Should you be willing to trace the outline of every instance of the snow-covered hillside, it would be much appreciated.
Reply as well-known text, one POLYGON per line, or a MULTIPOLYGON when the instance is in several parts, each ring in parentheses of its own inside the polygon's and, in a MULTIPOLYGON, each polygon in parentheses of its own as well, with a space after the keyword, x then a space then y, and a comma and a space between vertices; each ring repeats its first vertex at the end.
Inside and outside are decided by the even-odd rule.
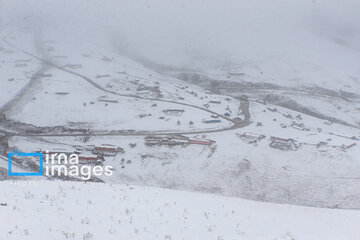
POLYGON ((80 0, 76 1, 64 0, 49 3, 39 0, 29 2, 22 0, 2 1, 2 26, 8 26, 13 24, 25 31, 31 30, 39 39, 51 35, 51 31, 56 31, 60 35, 79 36, 96 45, 109 45, 114 51, 123 55, 142 56, 161 64, 200 70, 207 72, 222 73, 230 71, 240 71, 246 73, 245 81, 278 83, 285 86, 313 85, 324 86, 333 89, 346 88, 359 91, 359 64, 360 36, 358 8, 360 3, 355 0, 335 1, 337 0, 295 1, 279 0, 254 2, 234 0, 223 2, 212 0, 206 2, 199 0, 186 0, 179 2, 163 2, 147 0, 131 1, 107 1, 106 4, 95 0, 80 0))
POLYGON ((95 240, 100 239, 146 239, 181 240, 204 239, 224 240, 243 239, 295 240, 310 239, 359 240, 358 224, 360 219, 360 44, 360 2, 356 0, 253 1, 243 0, 126 1, 70 0, 47 1, 0 0, 0 240, 53 239, 95 240), (93 168, 94 174, 85 179, 78 174, 70 177, 62 175, 71 167, 65 160, 57 173, 43 176, 10 176, 7 155, 12 154, 12 172, 37 174, 41 166, 37 157, 48 152, 65 156, 78 155, 81 160, 75 167, 93 168), (95 175, 95 168, 101 169, 109 165, 112 174, 95 175), (37 156, 23 156, 19 153, 35 153, 37 156))
POLYGON ((315 239, 340 240, 357 240, 360 234, 357 224, 360 220, 360 212, 355 211, 320 209, 263 203, 223 197, 207 194, 192 193, 154 188, 120 185, 73 183, 57 181, 53 182, 27 182, 28 186, 15 186, 14 182, 6 181, 1 183, 0 202, 8 205, 0 207, 0 238, 8 240, 39 239, 52 239, 56 240, 71 239, 83 239, 87 240, 106 239, 158 239, 167 240, 198 239, 231 240, 235 239, 260 240, 266 239, 291 240, 311 240, 315 239))
MULTIPOLYGON (((317 115, 286 106, 280 107, 269 102, 272 98, 268 96, 272 89, 263 89, 255 84, 253 88, 231 87, 229 92, 222 91, 228 79, 214 85, 210 82, 208 90, 204 89, 201 81, 186 81, 170 76, 168 71, 159 71, 114 51, 113 46, 104 44, 100 35, 86 40, 77 34, 59 35, 64 29, 47 29, 45 34, 34 35, 33 26, 4 28, 6 35, 2 42, 2 59, 6 64, 2 71, 7 74, 3 80, 7 87, 0 88, 5 93, 9 92, 3 103, 5 119, 2 123, 2 129, 20 135, 9 138, 6 143, 10 147, 6 151, 17 149, 21 152, 32 152, 42 150, 65 149, 70 152, 82 150, 89 152, 94 145, 111 144, 122 147, 125 152, 114 157, 105 157, 105 164, 111 164, 115 169, 114 176, 102 180, 113 183, 127 183, 184 190, 208 192, 257 200, 313 206, 359 209, 359 178, 358 143, 360 129, 341 123, 336 124, 317 115), (210 139, 216 142, 211 146, 188 145, 182 146, 148 146, 143 142, 146 134, 162 134, 167 133, 183 133, 188 137, 199 139, 210 139), (292 138, 300 145, 295 151, 285 151, 271 147, 271 137, 292 138), (17 73, 16 62, 22 59, 31 59, 23 73, 30 75, 23 83, 25 91, 19 91, 20 76, 11 73, 17 73), (265 136, 263 140, 252 143, 240 136, 246 132, 265 136), (185 111, 178 115, 168 115, 163 111, 168 109, 177 109, 185 111), (202 122, 208 118, 221 121, 210 125, 202 122), (246 94, 247 98, 234 98, 246 94), (12 76, 15 81, 8 81, 12 76)), ((326 114, 356 124, 357 119, 356 108, 358 99, 341 99, 316 92, 300 93, 280 88, 275 94, 296 99, 298 103, 310 105, 315 113, 326 114), (338 105, 332 109, 332 103, 350 106, 340 110, 338 105), (337 111, 344 111, 345 115, 337 115, 337 111), (315 96, 319 101, 312 101, 315 96)), ((274 83, 289 87, 280 81, 274 83)))

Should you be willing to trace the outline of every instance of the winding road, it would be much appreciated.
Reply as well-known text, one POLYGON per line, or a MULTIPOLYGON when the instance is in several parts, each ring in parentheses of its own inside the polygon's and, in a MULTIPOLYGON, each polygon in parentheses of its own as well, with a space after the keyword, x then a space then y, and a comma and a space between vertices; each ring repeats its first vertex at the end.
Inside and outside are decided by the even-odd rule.
MULTIPOLYGON (((48 70, 52 67, 83 79, 94 87, 104 92, 118 96, 152 101, 163 102, 185 106, 193 108, 213 114, 224 120, 232 123, 233 125, 219 129, 209 129, 189 131, 151 131, 153 132, 145 131, 140 131, 134 132, 126 131, 120 132, 122 131, 113 132, 115 131, 96 133, 97 132, 85 133, 40 133, 18 132, 0 129, 0 133, 10 136, 44 137, 48 136, 49 137, 80 136, 139 136, 154 135, 177 134, 199 134, 221 132, 246 127, 251 123, 250 118, 249 105, 247 100, 239 100, 241 102, 240 110, 243 114, 245 116, 243 120, 239 121, 234 120, 223 115, 205 108, 196 105, 164 99, 150 98, 129 94, 123 94, 104 88, 88 77, 60 66, 59 66, 52 62, 15 46, 5 39, 2 40, 9 46, 31 57, 40 61, 43 65, 43 67, 40 71, 44 74, 44 69, 48 70)), ((10 100, 6 105, 5 103, 6 108, 21 98, 21 97, 25 92, 23 89, 16 95, 15 99, 10 100)), ((34 81, 38 80, 38 72, 33 75, 33 76, 28 84, 26 89, 30 88, 34 81)))

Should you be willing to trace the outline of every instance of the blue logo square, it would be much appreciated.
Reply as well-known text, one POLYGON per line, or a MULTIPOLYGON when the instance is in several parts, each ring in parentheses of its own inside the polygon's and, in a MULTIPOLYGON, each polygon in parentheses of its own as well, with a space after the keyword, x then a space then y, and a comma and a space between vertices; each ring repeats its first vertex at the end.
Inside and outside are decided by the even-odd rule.
POLYGON ((41 153, 19 153, 16 151, 13 153, 9 153, 8 156, 9 161, 8 170, 8 175, 11 176, 43 176, 43 154, 41 153), (34 157, 39 157, 40 161, 40 172, 36 173, 30 172, 32 173, 16 173, 12 172, 12 157, 16 156, 14 155, 21 157, 33 156, 34 157))

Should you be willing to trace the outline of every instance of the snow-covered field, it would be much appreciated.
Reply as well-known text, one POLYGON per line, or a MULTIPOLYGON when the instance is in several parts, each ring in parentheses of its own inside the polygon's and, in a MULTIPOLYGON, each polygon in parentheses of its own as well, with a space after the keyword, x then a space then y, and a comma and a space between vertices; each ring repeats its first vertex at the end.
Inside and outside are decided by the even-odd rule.
POLYGON ((53 182, 43 181, 38 182, 28 181, 14 186, 15 182, 6 181, 1 183, 0 201, 8 205, 0 207, 0 238, 10 240, 35 239, 87 239, 157 239, 175 240, 188 239, 251 239, 306 240, 321 239, 336 240, 340 239, 353 240, 359 239, 360 231, 357 224, 360 220, 360 212, 356 211, 321 209, 255 202, 206 194, 193 193, 127 185, 108 184, 74 183, 57 181, 53 182))
MULTIPOLYGON (((13 137, 8 140, 9 146, 24 152, 32 152, 41 149, 66 149, 73 152, 79 145, 87 149, 90 145, 113 144, 124 148, 125 152, 114 157, 106 157, 106 163, 116 167, 114 176, 102 180, 113 183, 127 183, 184 190, 212 192, 224 195, 266 201, 314 206, 342 208, 358 208, 360 166, 357 157, 360 151, 357 145, 347 150, 345 147, 358 142, 360 131, 356 128, 333 123, 292 110, 274 105, 250 101, 249 108, 250 122, 228 131, 221 132, 221 129, 231 127, 233 123, 222 118, 220 123, 206 124, 201 121, 229 113, 229 119, 244 119, 244 113, 240 106, 244 101, 227 96, 213 93, 195 85, 153 70, 125 56, 114 53, 111 48, 93 43, 100 40, 95 38, 88 41, 79 38, 76 42, 67 35, 55 38, 56 33, 49 31, 48 36, 34 39, 28 29, 17 33, 9 31, 8 36, 3 43, 7 49, 12 49, 13 59, 21 59, 24 55, 37 62, 41 59, 44 65, 51 63, 42 75, 36 77, 32 88, 25 92, 20 99, 9 104, 5 112, 8 120, 40 127, 53 127, 60 126, 72 129, 87 129, 89 133, 99 131, 144 131, 153 133, 176 132, 188 132, 190 137, 209 139, 216 141, 213 146, 205 147, 197 145, 179 146, 157 146, 149 147, 144 144, 144 136, 109 137, 89 136, 85 143, 82 136, 64 137, 47 136, 43 138, 21 137, 13 137), (301 145, 296 151, 283 151, 269 147, 272 136, 293 139, 301 145), (238 136, 246 132, 262 135, 266 138, 255 144, 249 144, 238 136), (170 116, 163 113, 167 109, 181 109, 185 111, 179 116, 170 116), (190 132, 219 130, 220 132, 195 135, 190 132), (327 143, 318 147, 318 143, 327 143)), ((338 108, 328 106, 339 101, 324 104, 327 96, 311 107, 316 111, 336 116, 338 108)), ((352 112, 342 118, 356 124, 356 113, 352 112)), ((312 105, 310 97, 302 96, 303 104, 312 105)), ((345 113, 355 108, 357 103, 352 103, 352 109, 342 109, 345 113)), ((43 67, 34 65, 34 72, 43 67)), ((6 69, 10 72, 14 69, 9 65, 6 69)), ((256 91, 249 96, 256 99, 256 91)), ((301 98, 294 94, 293 99, 301 98)))
MULTIPOLYGON (((36 139, 19 137, 13 137, 9 142, 10 147, 15 147, 24 152, 31 152, 40 149, 66 149, 72 151, 80 146, 87 149, 93 145, 107 144, 111 143, 123 148, 125 152, 114 157, 106 157, 105 164, 114 166, 115 170, 113 177, 103 177, 104 181, 114 183, 128 183, 149 186, 157 186, 183 190, 211 192, 231 196, 282 203, 290 203, 314 206, 344 208, 359 208, 357 200, 360 196, 359 174, 360 170, 359 153, 359 147, 354 147, 346 150, 342 150, 342 144, 349 145, 357 141, 346 138, 352 134, 344 127, 334 125, 328 126, 307 116, 303 116, 302 122, 306 125, 312 123, 310 131, 302 131, 291 127, 283 128, 279 124, 290 124, 291 120, 282 116, 284 109, 278 108, 277 112, 271 112, 263 106, 251 106, 253 118, 262 119, 263 126, 258 126, 254 123, 244 128, 235 131, 197 135, 192 137, 212 139, 217 142, 212 146, 191 145, 185 146, 145 146, 143 137, 130 136, 118 137, 91 137, 85 144, 82 137, 49 137, 36 139), (292 137, 302 144, 296 151, 283 151, 269 147, 271 136, 292 137), (264 134, 266 138, 257 143, 249 144, 238 136, 245 132, 264 134), (315 145, 322 141, 329 143, 319 148, 315 145), (330 134, 335 129, 343 137, 330 134), (321 133, 317 132, 318 125, 323 128, 321 133), (279 119, 274 123, 273 118, 279 119)), ((291 110, 285 113, 294 114, 291 110)))
POLYGON ((7 45, 3 41, 0 44, 0 72, 1 80, 0 95, 0 99, 1 107, 4 108, 4 104, 10 100, 16 98, 16 94, 22 90, 30 81, 33 74, 41 68, 41 62, 35 60, 24 54, 22 54, 7 45))
MULTIPOLYGON (((4 112, 8 119, 33 125, 43 127, 59 126, 98 129, 105 130, 182 131, 193 131, 201 129, 220 129, 233 125, 225 119, 220 123, 210 125, 204 124, 203 120, 211 119, 212 112, 218 112, 222 115, 229 111, 234 116, 242 117, 242 113, 239 109, 239 102, 231 97, 205 93, 205 90, 195 86, 190 87, 179 80, 153 72, 125 57, 109 57, 95 54, 85 57, 78 53, 90 51, 94 46, 79 41, 77 51, 70 51, 69 56, 62 52, 64 58, 56 59, 57 55, 52 51, 46 54, 44 61, 51 61, 58 67, 63 67, 62 69, 52 68, 46 70, 22 96, 20 100, 14 103, 4 112), (168 116, 162 111, 168 109, 174 109, 185 110, 180 117, 168 116), (222 104, 211 104, 211 100, 222 104), (75 75, 80 73, 84 78, 75 75), (72 71, 67 72, 61 69, 72 71)), ((21 45, 24 37, 31 41, 31 35, 25 35, 9 40, 16 45, 21 45)), ((20 57, 25 54, 18 49, 13 48, 13 55, 20 57)), ((37 53, 37 49, 30 45, 24 50, 37 53)), ((56 41, 45 41, 53 44, 45 49, 57 48, 56 41)), ((8 72, 12 72, 13 68, 7 67, 8 72)), ((59 42, 60 47, 64 42, 59 42)), ((30 54, 26 56, 33 58, 30 54)))
MULTIPOLYGON (((30 101, 26 97, 15 106, 6 114, 10 119, 43 127, 50 126, 71 126, 81 128, 88 128, 96 130, 141 130, 145 131, 180 130, 200 129, 210 128, 201 121, 205 119, 211 119, 211 114, 191 107, 175 104, 163 102, 159 102, 111 94, 107 93, 95 88, 91 85, 69 74, 60 72, 59 70, 51 70, 46 73, 53 75, 49 78, 41 79, 41 82, 36 90, 29 91, 26 95, 31 95, 30 101), (185 110, 181 116, 168 116, 163 111, 167 109, 174 109, 185 110), (190 120, 195 124, 189 125, 190 120), (163 120, 158 118, 163 116, 163 120), (176 123, 180 120, 180 124, 176 123)), ((227 126, 231 126, 231 123, 224 122, 219 124, 215 124, 215 127, 221 128, 227 126)))

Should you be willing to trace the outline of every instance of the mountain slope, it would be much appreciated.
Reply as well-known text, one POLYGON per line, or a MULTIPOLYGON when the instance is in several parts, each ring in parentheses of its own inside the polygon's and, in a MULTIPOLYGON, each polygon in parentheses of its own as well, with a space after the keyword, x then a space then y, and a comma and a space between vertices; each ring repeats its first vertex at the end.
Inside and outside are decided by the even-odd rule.
POLYGON ((1 191, 0 196, 1 202, 5 202, 9 205, 0 207, 0 238, 9 240, 36 239, 110 239, 173 239, 208 239, 220 240, 233 239, 267 239, 302 240, 311 239, 344 240, 357 239, 360 234, 357 224, 360 220, 360 212, 339 210, 321 209, 262 203, 205 194, 192 193, 153 188, 119 185, 113 185, 60 182, 27 182, 27 184, 39 184, 39 186, 16 186, 13 182, 0 182, 1 191))

